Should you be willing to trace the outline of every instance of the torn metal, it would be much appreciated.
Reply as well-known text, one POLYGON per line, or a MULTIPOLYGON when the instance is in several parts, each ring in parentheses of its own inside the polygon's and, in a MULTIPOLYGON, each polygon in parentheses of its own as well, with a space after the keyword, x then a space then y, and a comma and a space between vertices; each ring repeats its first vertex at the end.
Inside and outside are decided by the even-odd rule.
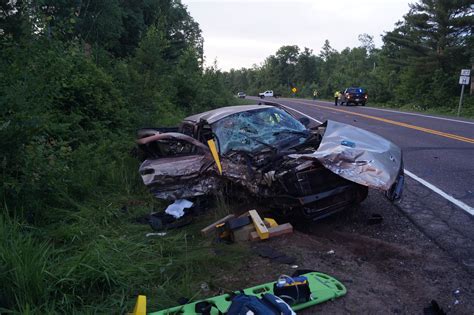
POLYGON ((399 148, 384 138, 352 126, 332 121, 308 130, 303 124, 283 109, 272 106, 249 105, 245 106, 226 107, 186 118, 180 126, 178 132, 150 132, 148 128, 145 136, 137 141, 144 157, 139 170, 143 181, 158 199, 174 200, 212 194, 223 187, 231 187, 227 191, 231 194, 252 195, 272 205, 288 209, 297 209, 307 217, 321 217, 339 210, 350 204, 363 201, 367 195, 367 186, 387 191, 391 199, 399 197, 403 183, 402 154, 399 148), (212 138, 216 144, 222 169, 222 176, 218 171, 216 163, 206 144, 212 138))
POLYGON ((398 178, 402 163, 402 154, 400 148, 391 142, 382 137, 368 131, 349 125, 333 121, 328 121, 324 124, 327 126, 318 149, 312 153, 306 154, 293 154, 289 156, 293 158, 317 159, 322 165, 336 174, 348 180, 370 187, 383 190, 389 190, 398 178))

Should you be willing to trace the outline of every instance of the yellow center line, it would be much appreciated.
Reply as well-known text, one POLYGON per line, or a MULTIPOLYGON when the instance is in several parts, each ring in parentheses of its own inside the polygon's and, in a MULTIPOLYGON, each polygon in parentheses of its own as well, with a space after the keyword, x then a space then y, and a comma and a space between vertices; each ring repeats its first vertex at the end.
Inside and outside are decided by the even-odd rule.
POLYGON ((383 118, 369 115, 340 109, 313 104, 310 104, 298 101, 292 101, 295 102, 306 105, 310 105, 324 109, 345 113, 362 117, 379 121, 399 126, 424 132, 444 137, 460 141, 474 144, 474 139, 453 134, 443 132, 431 129, 405 123, 383 118))

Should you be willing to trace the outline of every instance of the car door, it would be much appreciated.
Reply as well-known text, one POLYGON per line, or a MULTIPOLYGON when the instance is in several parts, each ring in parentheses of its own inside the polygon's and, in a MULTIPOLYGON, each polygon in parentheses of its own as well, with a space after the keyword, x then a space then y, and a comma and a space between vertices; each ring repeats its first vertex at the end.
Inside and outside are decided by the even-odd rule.
POLYGON ((201 195, 207 194, 214 186, 214 177, 212 176, 215 172, 212 166, 214 163, 209 148, 205 145, 192 137, 179 133, 162 133, 138 140, 139 149, 143 152, 144 160, 139 168, 139 172, 145 185, 148 187, 157 198, 168 200, 174 200, 184 198, 190 198, 201 195))

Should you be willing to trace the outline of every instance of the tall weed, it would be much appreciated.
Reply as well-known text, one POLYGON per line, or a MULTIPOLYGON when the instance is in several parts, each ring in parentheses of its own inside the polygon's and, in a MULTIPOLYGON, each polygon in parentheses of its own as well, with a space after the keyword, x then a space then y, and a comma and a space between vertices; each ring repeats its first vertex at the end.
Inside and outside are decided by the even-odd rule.
POLYGON ((22 313, 34 308, 38 309, 48 302, 48 297, 51 287, 50 283, 51 275, 48 269, 49 260, 51 256, 52 250, 51 246, 46 242, 38 241, 34 239, 32 232, 26 226, 22 225, 17 221, 0 214, 0 311, 12 310, 16 310, 22 313))

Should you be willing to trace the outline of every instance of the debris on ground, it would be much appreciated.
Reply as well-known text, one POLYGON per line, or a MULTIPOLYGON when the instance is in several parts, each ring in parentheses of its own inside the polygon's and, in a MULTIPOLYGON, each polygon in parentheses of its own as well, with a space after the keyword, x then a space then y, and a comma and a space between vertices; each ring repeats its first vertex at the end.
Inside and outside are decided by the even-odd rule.
POLYGON ((158 232, 156 233, 148 233, 145 235, 146 237, 157 236, 164 236, 168 234, 165 232, 158 232))
POLYGON ((180 228, 184 226, 189 225, 193 220, 193 216, 190 214, 186 214, 181 217, 177 219, 171 215, 163 212, 159 212, 157 213, 152 213, 149 217, 149 224, 151 228, 155 231, 160 231, 164 230, 180 228))
POLYGON ((190 201, 185 199, 178 199, 171 204, 165 209, 165 213, 171 215, 177 219, 181 217, 185 214, 184 209, 189 208, 193 206, 193 202, 190 201))
POLYGON ((282 252, 278 251, 271 247, 266 245, 261 245, 254 248, 254 252, 261 257, 270 259, 270 261, 275 262, 282 264, 293 265, 295 264, 296 260, 294 257, 291 257, 282 252))
POLYGON ((255 210, 250 210, 248 213, 252 220, 253 224, 260 239, 268 239, 269 237, 269 233, 267 228, 264 222, 260 217, 257 211, 255 210))
POLYGON ((218 220, 207 226, 201 230, 201 234, 204 236, 207 236, 216 231, 216 226, 220 224, 224 223, 231 219, 235 217, 235 215, 231 214, 226 216, 225 217, 218 220))
POLYGON ((148 224, 153 230, 158 232, 160 231, 173 229, 180 228, 184 226, 189 225, 193 220, 193 215, 190 213, 186 213, 181 217, 177 219, 173 216, 164 212, 153 212, 153 213, 138 217, 133 220, 139 224, 148 224))
MULTIPOLYGON (((180 228, 193 222, 194 216, 202 213, 207 206, 207 202, 205 200, 197 198, 196 200, 191 201, 184 199, 179 199, 168 205, 165 211, 155 212, 138 217, 134 219, 134 222, 141 224, 149 224, 152 229, 157 232, 165 230, 180 228)), ((159 234, 146 235, 148 236, 155 236, 159 234)))
MULTIPOLYGON (((293 231, 293 226, 289 223, 285 223, 268 229, 269 234, 269 238, 271 238, 282 235, 292 233, 293 231)), ((255 232, 250 233, 250 240, 254 241, 259 239, 259 235, 255 232)))
POLYGON ((233 238, 234 242, 243 242, 248 241, 251 234, 254 233, 256 234, 255 229, 253 225, 249 224, 250 225, 247 225, 234 231, 233 232, 233 238))
POLYGON ((209 285, 205 282, 201 282, 199 286, 202 291, 204 292, 208 292, 210 290, 209 285))
POLYGON ((238 217, 232 214, 220 219, 201 230, 202 236, 207 236, 214 232, 217 234, 218 239, 228 242, 237 242, 263 240, 286 234, 293 232, 293 226, 289 223, 279 225, 273 218, 264 218, 262 219, 256 210, 251 210, 242 214, 238 217))

